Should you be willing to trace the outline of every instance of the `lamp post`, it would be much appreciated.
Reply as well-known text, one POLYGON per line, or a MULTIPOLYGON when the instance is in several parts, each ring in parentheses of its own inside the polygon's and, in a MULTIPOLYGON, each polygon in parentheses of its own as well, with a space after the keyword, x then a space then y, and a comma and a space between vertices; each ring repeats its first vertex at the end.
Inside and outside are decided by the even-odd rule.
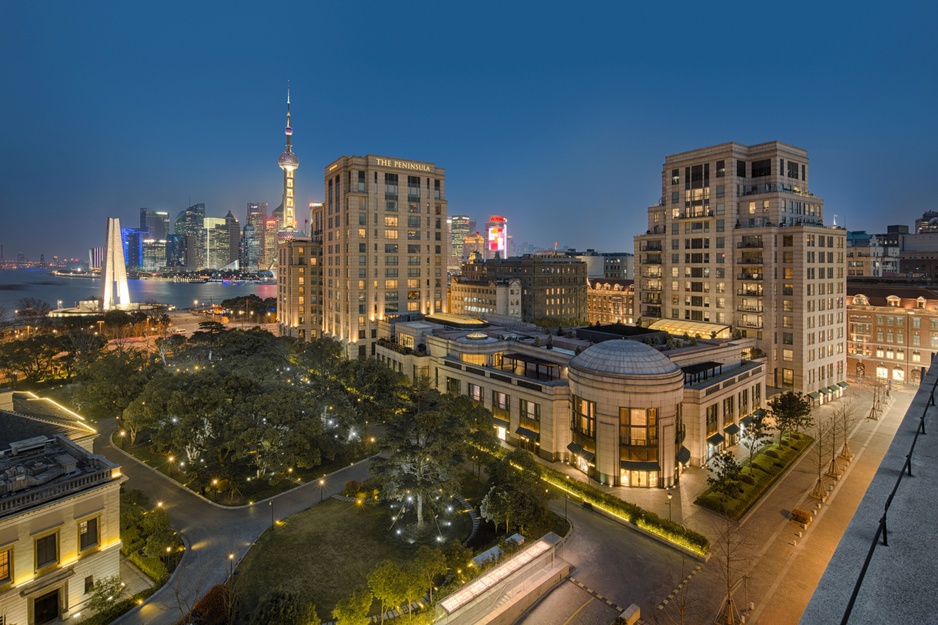
POLYGON ((234 554, 229 552, 228 557, 228 571, 229 569, 228 578, 230 580, 233 574, 233 566, 234 554))
POLYGON ((673 496, 670 490, 670 488, 667 493, 667 500, 669 512, 669 522, 673 521, 672 520, 672 496, 673 496))
POLYGON ((213 499, 216 503, 217 501, 218 487, 218 482, 219 482, 217 478, 213 478, 211 482, 213 489, 212 487, 213 493, 213 499))
POLYGON ((270 508, 271 516, 271 529, 274 530, 275 526, 274 513, 273 504, 273 500, 269 500, 268 504, 270 508))
POLYGON ((126 434, 126 430, 121 430, 119 433, 121 450, 122 449, 124 449, 124 442, 126 434))
POLYGON ((319 481, 320 489, 320 503, 324 502, 323 501, 323 490, 325 481, 322 477, 319 481))

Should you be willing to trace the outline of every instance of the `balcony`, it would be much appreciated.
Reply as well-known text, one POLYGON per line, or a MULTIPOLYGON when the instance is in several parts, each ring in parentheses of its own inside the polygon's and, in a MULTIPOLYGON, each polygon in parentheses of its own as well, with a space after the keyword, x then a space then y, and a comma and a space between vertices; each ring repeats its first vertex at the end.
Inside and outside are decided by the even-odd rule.
POLYGON ((764 246, 761 238, 756 238, 744 237, 742 241, 737 242, 737 248, 744 249, 762 249, 764 246))
POLYGON ((763 291, 759 289, 738 289, 736 292, 737 296, 752 297, 763 297, 763 291))
POLYGON ((763 322, 760 320, 744 320, 737 323, 737 327, 741 328, 752 329, 763 329, 763 322))
POLYGON ((764 308, 760 305, 741 304, 737 306, 736 310, 741 312, 758 313, 764 313, 764 308))
POLYGON ((777 184, 768 183, 748 186, 744 186, 741 192, 741 196, 756 195, 770 193, 787 193, 804 197, 816 197, 812 194, 804 191, 799 187, 788 184, 777 184))
POLYGON ((683 211, 678 215, 677 219, 694 219, 705 218, 714 216, 713 210, 686 210, 688 211, 683 211))
POLYGON ((760 265, 764 264, 763 257, 761 256, 756 256, 746 255, 748 256, 743 256, 736 259, 736 265, 760 265))
POLYGON ((650 256, 644 258, 643 264, 648 265, 662 265, 662 260, 660 256, 654 257, 656 256, 650 256))
POLYGON ((650 241, 641 245, 640 251, 653 251, 662 252, 662 243, 659 241, 650 241))
POLYGON ((650 304, 661 305, 662 303, 660 292, 656 294, 647 294, 643 297, 642 302, 646 304, 650 304))
POLYGON ((763 274, 759 273, 742 272, 736 275, 736 280, 744 280, 761 281, 763 278, 763 274))
POLYGON ((645 268, 641 274, 643 278, 656 278, 660 279, 662 276, 662 272, 660 268, 645 268))

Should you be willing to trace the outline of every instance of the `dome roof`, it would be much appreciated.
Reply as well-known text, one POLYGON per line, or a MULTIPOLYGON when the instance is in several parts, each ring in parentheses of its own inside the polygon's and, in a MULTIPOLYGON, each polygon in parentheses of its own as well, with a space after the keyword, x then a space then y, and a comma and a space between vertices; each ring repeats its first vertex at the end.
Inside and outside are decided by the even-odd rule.
POLYGON ((569 361, 569 366, 580 370, 618 375, 636 376, 649 375, 659 375, 680 372, 680 368, 657 350, 641 342, 629 340, 609 340, 591 346, 569 361))
POLYGON ((294 153, 290 152, 283 152, 278 159, 278 163, 280 167, 284 168, 288 167, 297 168, 299 163, 298 157, 294 153))

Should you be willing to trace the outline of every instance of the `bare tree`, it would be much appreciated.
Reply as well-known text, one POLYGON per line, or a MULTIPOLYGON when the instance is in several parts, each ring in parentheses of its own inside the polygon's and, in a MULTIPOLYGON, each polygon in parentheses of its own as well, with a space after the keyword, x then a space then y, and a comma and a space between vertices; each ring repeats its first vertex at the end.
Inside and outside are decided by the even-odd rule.
POLYGON ((849 447, 849 436, 850 432, 857 420, 856 411, 853 402, 846 399, 836 407, 834 413, 836 418, 840 421, 843 438, 843 443, 840 455, 840 458, 849 463, 852 459, 853 455, 849 447))
POLYGON ((827 449, 826 445, 830 431, 830 419, 825 419, 817 418, 814 423, 815 431, 815 440, 812 450, 812 457, 816 460, 817 474, 817 480, 814 489, 811 494, 812 497, 819 499, 823 498, 824 494, 823 485, 823 473, 826 462, 826 453, 827 449))
POLYGON ((716 524, 715 531, 716 540, 712 543, 714 559, 718 567, 718 575, 726 590, 726 594, 720 609, 716 622, 722 625, 735 625, 742 622, 740 610, 735 599, 734 594, 749 574, 749 567, 751 562, 750 551, 743 538, 740 525, 734 520, 728 518, 716 524))
POLYGON ((839 476, 836 447, 839 437, 841 425, 841 421, 834 412, 825 420, 828 427, 827 437, 830 450, 830 461, 826 475, 835 478, 839 476))
POLYGON ((668 602, 655 612, 654 619, 655 624, 686 625, 701 622, 705 619, 704 596, 701 589, 693 582, 693 576, 701 565, 696 565, 686 556, 682 554, 680 568, 674 571, 668 580, 666 590, 673 588, 668 602))

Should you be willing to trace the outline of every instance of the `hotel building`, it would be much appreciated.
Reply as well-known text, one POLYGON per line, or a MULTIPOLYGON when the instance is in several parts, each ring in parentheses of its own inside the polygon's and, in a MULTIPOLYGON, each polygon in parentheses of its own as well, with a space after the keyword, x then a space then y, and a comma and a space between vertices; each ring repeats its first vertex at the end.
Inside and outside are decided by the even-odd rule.
POLYGON ((639 269, 636 286, 637 308, 644 326, 663 319, 698 324, 694 332, 704 336, 715 331, 718 335, 729 329, 735 336, 755 338, 755 346, 767 357, 767 377, 771 386, 808 393, 835 386, 846 378, 845 230, 823 225, 823 201, 809 192, 809 165, 806 150, 778 142, 750 146, 728 143, 668 156, 663 166, 661 202, 649 208, 647 232, 634 240, 639 269))
POLYGON ((379 320, 405 312, 433 313, 445 311, 447 300, 447 266, 449 259, 445 186, 445 170, 431 163, 371 155, 342 157, 325 167, 322 251, 323 309, 322 330, 343 343, 348 357, 373 355, 379 320))

